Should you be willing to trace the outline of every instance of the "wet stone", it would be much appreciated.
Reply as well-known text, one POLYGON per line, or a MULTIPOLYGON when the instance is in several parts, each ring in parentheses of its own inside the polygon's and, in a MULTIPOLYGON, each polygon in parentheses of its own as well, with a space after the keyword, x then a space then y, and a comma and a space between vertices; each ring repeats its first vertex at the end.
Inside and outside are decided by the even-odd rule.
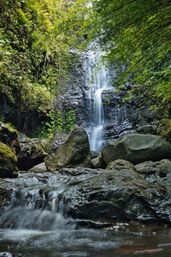
POLYGON ((0 252, 0 257, 13 257, 11 253, 7 252, 0 252))

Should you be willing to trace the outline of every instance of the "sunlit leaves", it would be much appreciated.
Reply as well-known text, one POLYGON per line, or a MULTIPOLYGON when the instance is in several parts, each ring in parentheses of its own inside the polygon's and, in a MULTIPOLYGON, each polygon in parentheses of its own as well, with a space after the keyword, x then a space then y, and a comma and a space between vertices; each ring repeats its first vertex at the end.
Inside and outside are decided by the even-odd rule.
MULTIPOLYGON (((45 116, 52 108, 52 102, 56 95, 64 85, 67 78, 68 61, 70 57, 69 51, 70 45, 69 38, 63 26, 67 19, 65 14, 70 12, 68 9, 68 3, 72 7, 72 1, 58 0, 30 0, 26 1, 22 0, 2 0, 0 3, 0 22, 1 26, 0 31, 0 95, 2 100, 3 108, 7 105, 12 106, 11 111, 5 115, 21 116, 22 113, 26 113, 28 117, 31 112, 38 117, 45 116)), ((22 123, 19 119, 16 125, 22 130, 22 123)))
POLYGON ((139 86, 133 89, 133 93, 138 95, 143 90, 152 100, 152 102, 158 102, 155 107, 158 108, 168 115, 171 110, 171 90, 171 81, 168 75, 169 64, 171 60, 171 50, 170 46, 171 36, 171 2, 168 0, 161 0, 157 1, 153 0, 148 1, 140 0, 130 0, 126 1, 122 0, 93 0, 94 14, 97 22, 94 25, 94 33, 96 38, 100 34, 101 44, 104 45, 108 45, 109 54, 108 55, 109 60, 117 65, 125 64, 126 69, 125 70, 118 79, 119 84, 123 83, 129 79, 132 73, 132 82, 139 86))

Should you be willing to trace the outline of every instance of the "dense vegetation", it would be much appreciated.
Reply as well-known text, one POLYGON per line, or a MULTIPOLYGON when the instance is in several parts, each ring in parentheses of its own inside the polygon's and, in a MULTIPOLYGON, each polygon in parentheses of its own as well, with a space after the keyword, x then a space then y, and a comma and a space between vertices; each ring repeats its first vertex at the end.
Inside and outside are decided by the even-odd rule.
MULTIPOLYGON (((147 1, 141 0, 94 0, 90 1, 82 0, 6 0, 1 0, 0 5, 0 95, 1 118, 7 121, 11 121, 16 127, 26 133, 33 129, 43 121, 50 129, 54 124, 53 101, 56 95, 62 92, 63 88, 68 77, 68 71, 69 67, 72 62, 72 56, 69 49, 79 47, 86 47, 89 42, 95 39, 99 39, 99 43, 107 50, 107 59, 118 67, 118 81, 114 83, 121 89, 125 82, 129 81, 135 85, 130 91, 128 97, 135 97, 142 98, 151 105, 151 107, 159 110, 163 116, 169 117, 171 113, 170 56, 170 46, 171 32, 170 28, 171 14, 171 4, 169 0, 151 0, 147 1), (124 65, 124 71, 120 72, 120 67, 124 65)), ((62 130, 64 124, 58 114, 57 123, 62 130)), ((67 116, 72 124, 74 115, 71 109, 72 115, 67 116)))
POLYGON ((123 83, 129 81, 133 82, 136 85, 130 93, 130 95, 144 98, 146 103, 150 100, 153 108, 160 110, 163 114, 167 116, 171 114, 171 74, 170 70, 171 66, 171 48, 170 44, 171 36, 171 2, 168 0, 151 0, 147 1, 141 0, 130 0, 126 1, 122 0, 94 0, 94 24, 93 28, 96 35, 100 35, 100 41, 109 51, 107 56, 110 61, 120 67, 123 65, 125 66, 124 71, 119 77, 118 84, 122 88, 123 83))
POLYGON ((0 66, 0 95, 1 117, 8 121, 10 121, 19 129, 26 133, 40 123, 41 121, 52 120, 53 100, 62 88, 67 77, 67 69, 70 58, 69 51, 69 44, 67 33, 65 35, 63 24, 65 24, 66 14, 72 6, 72 1, 48 0, 26 0, 2 0, 0 3, 0 66))

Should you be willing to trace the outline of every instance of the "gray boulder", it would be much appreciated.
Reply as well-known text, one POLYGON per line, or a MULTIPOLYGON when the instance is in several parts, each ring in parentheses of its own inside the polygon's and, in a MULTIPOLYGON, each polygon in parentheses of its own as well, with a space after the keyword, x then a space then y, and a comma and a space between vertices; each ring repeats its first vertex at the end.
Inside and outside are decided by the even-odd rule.
POLYGON ((138 164, 135 167, 136 169, 139 173, 144 175, 144 174, 148 175, 155 174, 159 175, 161 177, 166 177, 168 173, 171 173, 171 161, 166 159, 162 159, 164 160, 156 161, 158 162, 149 161, 138 164))
POLYGON ((78 177, 70 180, 71 185, 65 193, 65 201, 67 202, 66 211, 68 215, 74 218, 99 222, 104 222, 127 221, 131 220, 150 223, 154 222, 158 223, 162 222, 171 223, 171 217, 170 213, 171 209, 170 200, 170 195, 166 193, 167 191, 160 185, 158 183, 152 184, 147 181, 139 174, 135 171, 134 167, 129 166, 125 171, 122 167, 110 170, 91 170, 83 177, 78 177))
POLYGON ((45 158, 45 163, 48 169, 48 170, 53 171, 58 170, 63 167, 70 166, 80 165, 86 163, 86 161, 90 152, 90 150, 88 138, 86 131, 82 128, 79 127, 74 130, 71 134, 68 139, 64 144, 59 147, 53 155, 50 155, 45 158))
POLYGON ((123 173, 123 171, 127 172, 127 170, 131 170, 130 169, 134 171, 136 171, 136 170, 133 164, 127 161, 120 159, 119 158, 118 160, 111 162, 107 165, 106 169, 109 170, 115 170, 115 171, 117 170, 121 172, 122 171, 123 173))
POLYGON ((45 153, 44 147, 40 139, 34 138, 32 139, 28 137, 23 134, 19 134, 18 139, 20 147, 20 150, 17 156, 18 158, 18 166, 19 170, 28 170, 35 166, 36 165, 43 162, 45 157, 47 156, 46 151, 45 153))
POLYGON ((171 157, 171 144, 159 136, 157 136, 149 134, 130 134, 124 136, 120 139, 116 141, 113 142, 105 147, 102 151, 102 157, 103 159, 107 164, 118 159, 123 159, 128 161, 134 164, 137 164, 142 162, 151 160, 152 161, 157 161, 166 158, 170 159, 171 157))
POLYGON ((47 172, 47 168, 44 162, 43 162, 39 164, 30 169, 29 171, 34 172, 47 172))
POLYGON ((151 161, 144 162, 137 165, 135 167, 138 173, 140 173, 146 180, 152 184, 156 183, 160 184, 171 196, 171 161, 166 159, 163 159, 163 160, 155 162, 151 161))
MULTIPOLYGON (((170 182, 166 186, 157 182, 153 183, 148 181, 140 174, 136 171, 133 165, 129 165, 126 169, 126 163, 121 166, 121 160, 118 160, 112 170, 106 170, 83 168, 63 168, 56 173, 50 175, 46 173, 40 174, 21 173, 20 179, 15 183, 11 184, 12 188, 16 187, 15 192, 18 187, 19 191, 16 195, 16 201, 12 201, 12 207, 2 216, 0 223, 1 228, 14 226, 18 227, 21 221, 23 226, 27 226, 28 219, 28 215, 22 215, 20 222, 16 213, 18 213, 18 208, 21 204, 21 198, 25 206, 24 213, 28 214, 27 204, 30 204, 30 197, 27 196, 33 194, 33 187, 29 187, 25 188, 23 184, 23 179, 36 178, 36 189, 32 200, 37 203, 36 210, 51 210, 52 203, 56 202, 55 208, 56 212, 61 205, 64 217, 70 217, 80 224, 84 225, 107 226, 120 222, 137 221, 149 223, 162 223, 171 224, 171 192, 168 187, 170 182), (59 194, 59 183, 61 183, 62 189, 59 194)), ((39 222, 38 228, 42 230, 45 228, 49 229, 51 225, 54 229, 54 221, 50 215, 51 219, 43 219, 42 225, 39 222)), ((35 219, 32 219, 30 224, 35 230, 35 219)), ((5 186, 9 186, 11 182, 7 180, 5 186)), ((34 213, 35 208, 30 210, 30 214, 34 213)), ((56 215, 54 211, 50 213, 56 215)), ((35 218, 38 219, 36 214, 35 218)))

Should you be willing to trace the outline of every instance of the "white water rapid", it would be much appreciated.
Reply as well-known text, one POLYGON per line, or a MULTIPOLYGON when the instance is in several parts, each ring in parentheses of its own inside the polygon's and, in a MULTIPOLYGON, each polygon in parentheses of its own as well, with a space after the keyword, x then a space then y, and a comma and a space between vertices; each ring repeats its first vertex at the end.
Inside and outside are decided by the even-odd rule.
POLYGON ((90 121, 90 123, 87 130, 88 132, 90 145, 90 149, 95 152, 99 153, 104 143, 103 135, 104 121, 104 114, 102 96, 103 91, 108 89, 111 88, 110 84, 109 73, 107 68, 103 62, 102 60, 103 54, 104 53, 96 49, 95 50, 90 48, 86 54, 86 88, 88 88, 88 95, 89 101, 88 106, 90 121))

